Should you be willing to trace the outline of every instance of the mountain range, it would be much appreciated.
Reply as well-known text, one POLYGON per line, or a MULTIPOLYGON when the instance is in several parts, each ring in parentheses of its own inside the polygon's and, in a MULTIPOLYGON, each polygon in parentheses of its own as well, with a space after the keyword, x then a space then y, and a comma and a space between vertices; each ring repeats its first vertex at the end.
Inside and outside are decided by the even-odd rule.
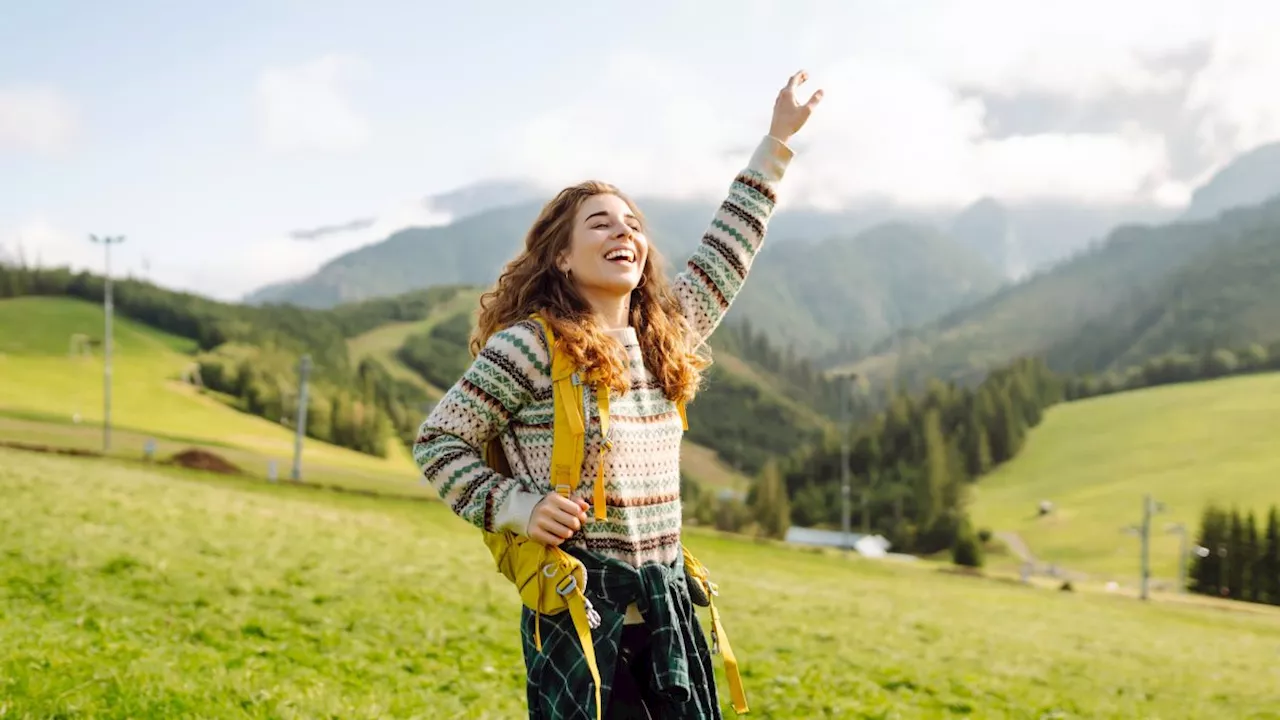
POLYGON ((970 382, 978 381, 988 370, 1021 355, 1042 355, 1055 370, 1071 373, 1122 373, 1152 358, 1173 355, 1201 357, 1218 350, 1236 351, 1280 341, 1280 193, 1259 204, 1232 207, 1205 218, 1188 216, 1161 225, 1130 225, 1117 228, 1103 241, 1018 284, 1004 288, 980 302, 879 342, 872 352, 848 367, 873 382, 894 378, 916 386, 933 378, 970 382))
MULTIPOLYGON (((1009 203, 989 196, 958 210, 909 208, 871 200, 837 211, 783 206, 771 222, 768 244, 730 317, 748 317, 775 342, 834 365, 902 331, 919 332, 967 308, 974 314, 1019 288, 1043 287, 1045 273, 1069 273, 1095 249, 1126 233, 1212 217, 1225 209, 1250 204, 1280 192, 1280 144, 1272 144, 1242 155, 1197 190, 1186 208, 1168 208, 1137 203, 1108 205, 1049 201, 1009 203)), ((520 248, 525 232, 551 191, 519 179, 473 185, 423 201, 453 219, 445 225, 405 228, 382 240, 337 256, 308 277, 259 289, 245 301, 323 308, 445 284, 487 285, 495 280, 505 262, 520 248)), ((715 208, 712 202, 643 197, 636 199, 650 221, 654 240, 676 270, 693 248, 715 208)), ((1122 285, 1160 271, 1175 253, 1113 280, 1122 285)), ((1105 306, 1110 290, 1084 302, 1087 307, 1105 306)), ((314 242, 322 242, 327 229, 304 231, 314 242)))

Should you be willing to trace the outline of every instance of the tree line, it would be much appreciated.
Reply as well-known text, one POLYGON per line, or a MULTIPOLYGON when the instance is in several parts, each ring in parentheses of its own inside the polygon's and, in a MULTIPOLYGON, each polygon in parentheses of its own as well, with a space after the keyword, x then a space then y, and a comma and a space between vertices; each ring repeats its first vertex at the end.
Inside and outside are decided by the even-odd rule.
MULTIPOLYGON (((372 455, 385 456, 385 439, 392 434, 410 443, 428 403, 424 392, 414 385, 394 378, 375 360, 364 359, 354 367, 347 351, 347 339, 388 322, 421 320, 460 291, 458 287, 438 287, 390 298, 382 298, 321 310, 285 305, 254 306, 220 302, 194 294, 168 290, 137 279, 113 280, 113 303, 116 312, 163 331, 195 340, 201 353, 196 357, 203 385, 226 396, 238 410, 290 425, 297 413, 298 361, 304 353, 312 358, 306 435, 372 455)), ((0 298, 24 296, 66 296, 101 304, 106 291, 102 276, 60 268, 36 268, 0 263, 0 298)))
POLYGON ((410 335, 396 352, 398 359, 425 379, 438 387, 447 388, 453 385, 465 372, 472 362, 469 341, 473 323, 470 315, 460 313, 437 324, 427 331, 410 335))
POLYGON ((1150 358, 1140 364, 1132 365, 1122 372, 1078 375, 1067 380, 1065 394, 1067 400, 1075 400, 1164 385, 1201 381, 1233 376, 1280 370, 1280 341, 1268 347, 1256 343, 1234 350, 1225 348, 1209 349, 1197 354, 1187 353, 1171 353, 1150 358))
MULTIPOLYGON (((787 395, 828 418, 837 419, 840 413, 838 381, 810 358, 796 354, 790 346, 780 348, 762 331, 757 331, 749 319, 745 317, 736 321, 727 321, 711 336, 712 349, 726 351, 767 373, 787 395)), ((857 396, 851 409, 854 416, 870 416, 871 397, 857 396)))
MULTIPOLYGON (((924 393, 914 396, 901 391, 893 395, 886 408, 850 430, 848 467, 853 488, 852 525, 886 536, 899 551, 928 555, 946 550, 973 565, 981 562, 980 544, 968 516, 970 487, 977 479, 1016 456, 1024 444, 1027 431, 1039 424, 1046 408, 1062 400, 1062 380, 1040 359, 1025 357, 995 371, 974 388, 933 380, 924 393)), ((788 457, 780 468, 791 508, 791 522, 806 526, 839 528, 841 521, 841 452, 838 434, 788 457)))
POLYGON ((1280 506, 1272 506, 1265 520, 1265 529, 1253 509, 1244 514, 1235 506, 1229 511, 1216 504, 1210 504, 1203 511, 1196 539, 1198 552, 1193 553, 1193 561, 1188 573, 1189 589, 1196 593, 1253 602, 1280 605, 1280 506))

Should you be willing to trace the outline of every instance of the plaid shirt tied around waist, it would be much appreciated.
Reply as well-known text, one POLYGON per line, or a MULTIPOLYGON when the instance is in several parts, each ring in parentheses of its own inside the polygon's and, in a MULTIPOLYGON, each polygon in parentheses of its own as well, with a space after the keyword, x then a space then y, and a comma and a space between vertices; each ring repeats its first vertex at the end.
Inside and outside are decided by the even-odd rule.
MULTIPOLYGON (((591 632, 601 682, 601 701, 607 708, 617 663, 627 605, 635 602, 651 635, 651 680, 665 703, 658 716, 665 720, 721 720, 710 650, 690 596, 681 560, 669 565, 650 562, 638 568, 576 548, 563 547, 586 565, 587 595, 601 618, 600 626, 591 632)), ((540 616, 542 651, 535 646, 534 624, 539 619, 533 611, 523 606, 521 625, 523 652, 527 670, 526 689, 530 720, 596 720, 594 684, 569 613, 540 616)))

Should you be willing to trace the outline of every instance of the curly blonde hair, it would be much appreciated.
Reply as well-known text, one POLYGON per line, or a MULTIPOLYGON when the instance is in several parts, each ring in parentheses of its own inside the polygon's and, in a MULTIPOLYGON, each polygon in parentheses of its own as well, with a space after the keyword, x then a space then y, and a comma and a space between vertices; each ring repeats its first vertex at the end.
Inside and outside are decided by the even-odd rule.
MULTIPOLYGON (((481 295, 479 317, 469 346, 473 355, 477 355, 493 333, 538 313, 550 324, 564 353, 578 366, 595 375, 621 394, 629 391, 631 381, 626 362, 617 345, 596 322, 589 304, 557 266, 556 259, 570 246, 573 219, 583 202, 594 195, 612 194, 626 202, 647 236, 649 227, 634 202, 611 184, 592 180, 566 188, 545 205, 527 233, 523 251, 507 264, 493 288, 481 295)), ((688 402, 696 395, 703 371, 710 363, 701 343, 693 342, 693 333, 665 271, 663 259, 651 243, 641 285, 631 292, 629 323, 636 330, 646 367, 656 378, 669 401, 688 402)))

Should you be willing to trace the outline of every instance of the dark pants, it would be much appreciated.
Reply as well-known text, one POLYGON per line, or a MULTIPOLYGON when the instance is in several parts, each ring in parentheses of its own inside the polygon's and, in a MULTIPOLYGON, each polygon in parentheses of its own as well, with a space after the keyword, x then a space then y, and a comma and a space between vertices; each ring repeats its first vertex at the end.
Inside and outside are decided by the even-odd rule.
POLYGON ((652 667, 648 627, 643 624, 624 625, 620 646, 616 672, 612 685, 611 697, 604 715, 605 720, 658 720, 660 703, 651 686, 652 667))

